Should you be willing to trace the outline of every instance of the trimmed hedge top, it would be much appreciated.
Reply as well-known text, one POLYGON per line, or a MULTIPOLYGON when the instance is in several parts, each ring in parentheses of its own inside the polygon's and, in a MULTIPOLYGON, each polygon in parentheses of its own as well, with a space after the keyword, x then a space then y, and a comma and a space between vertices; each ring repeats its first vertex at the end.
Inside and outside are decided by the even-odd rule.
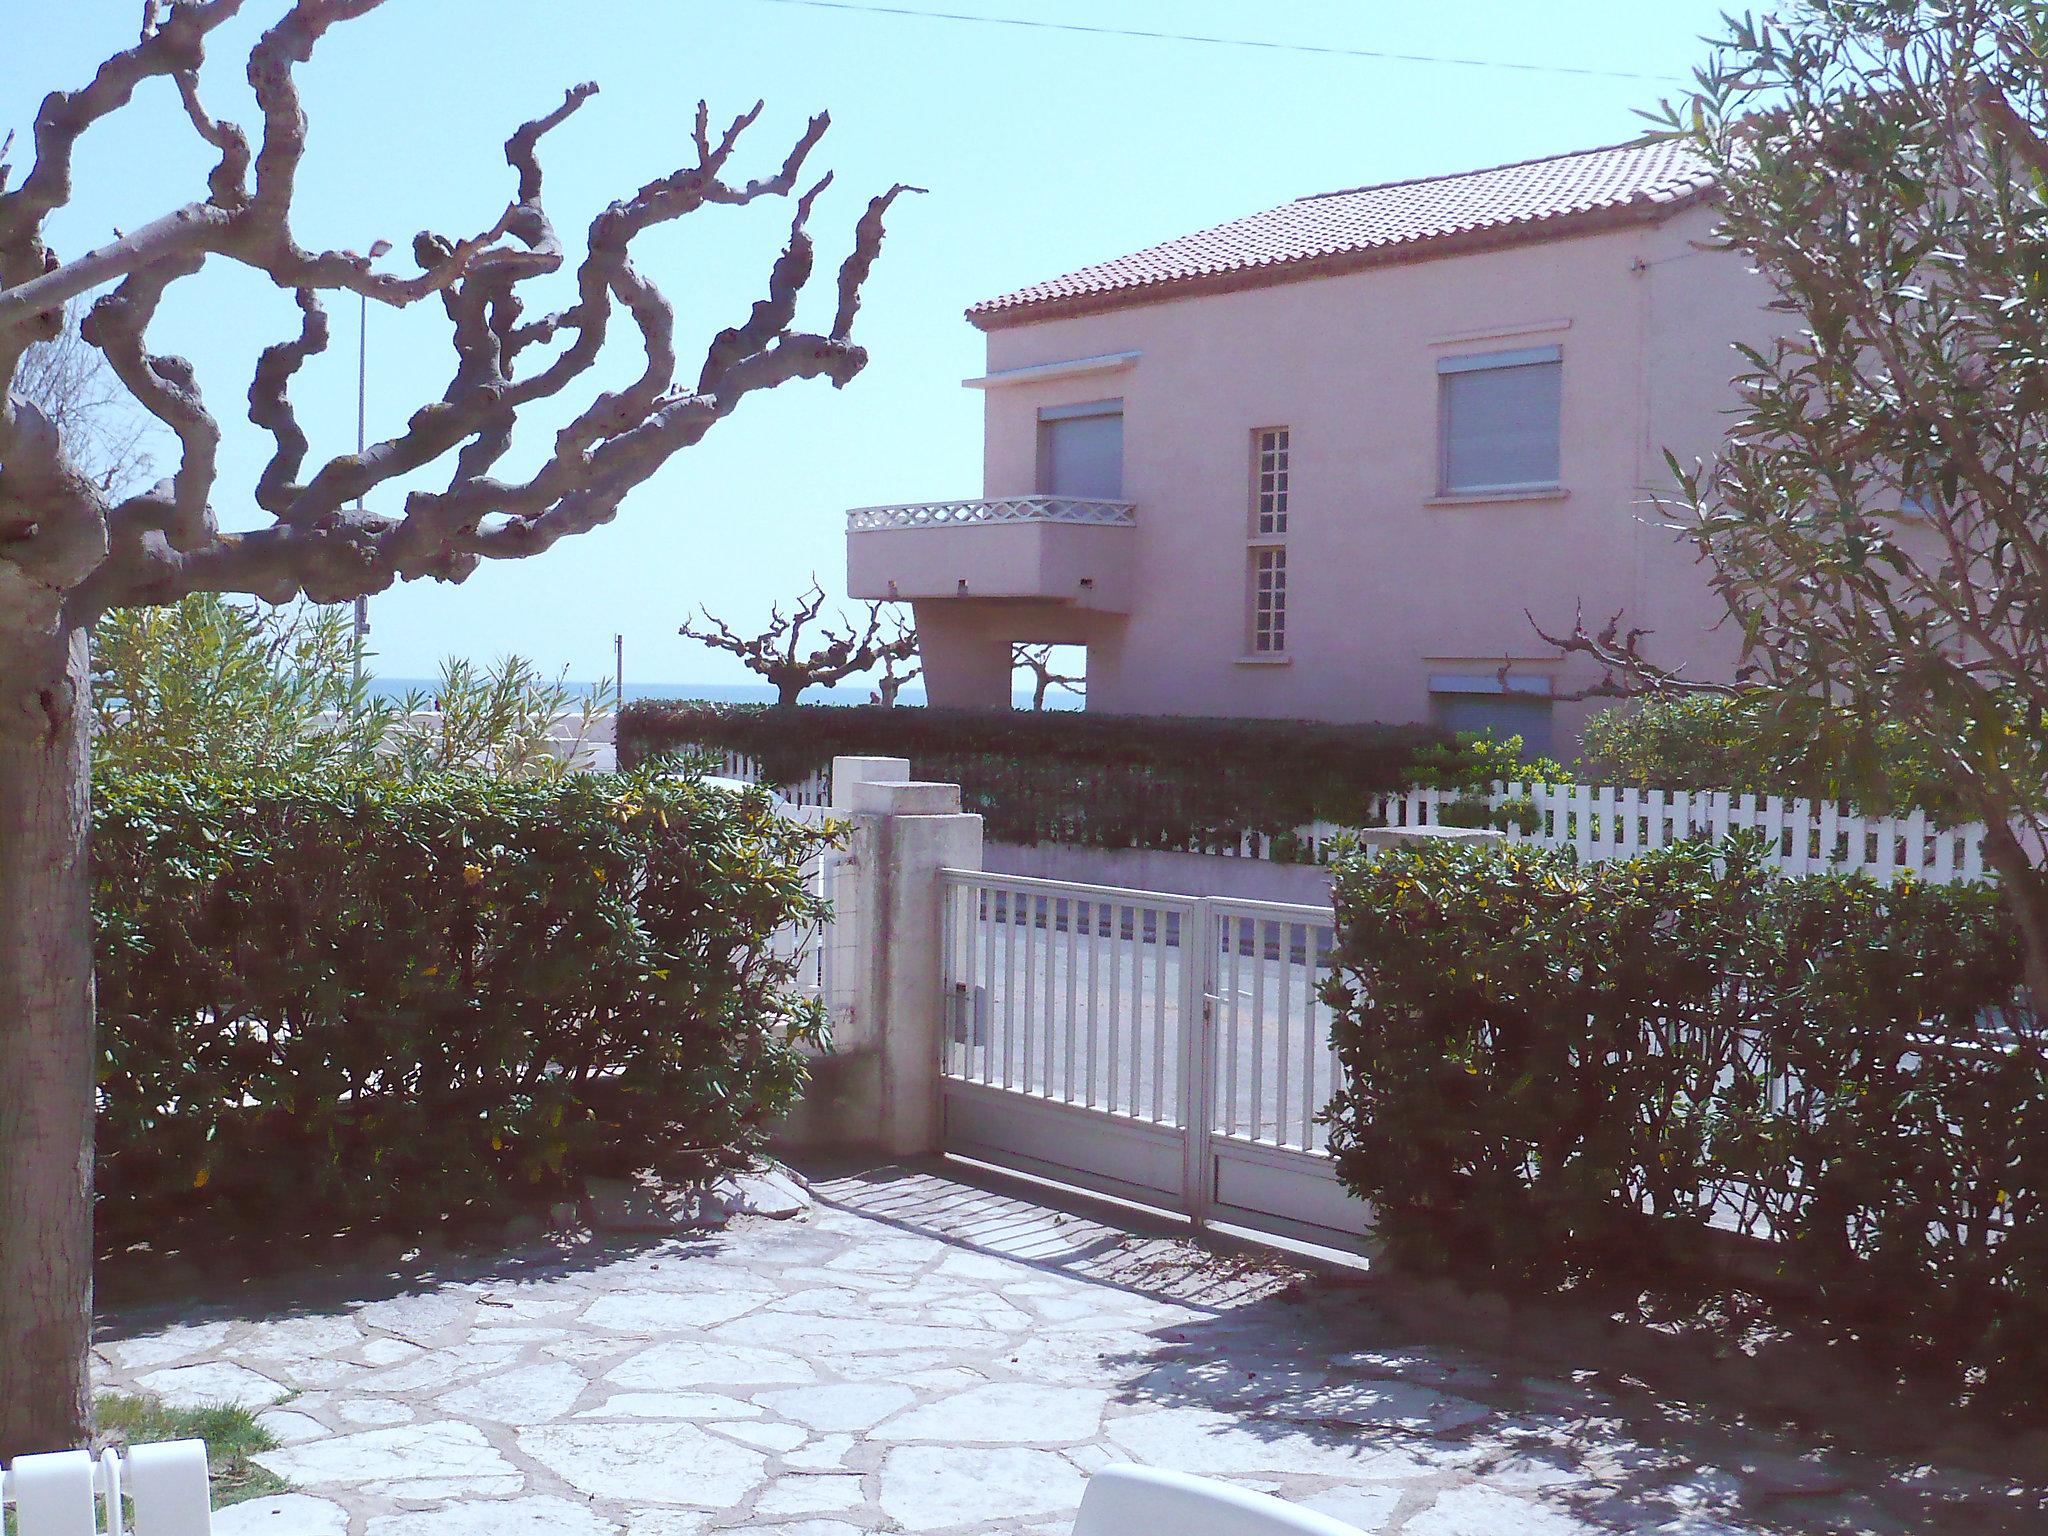
POLYGON ((725 706, 673 700, 629 703, 619 714, 618 747, 622 766, 696 748, 753 755, 767 781, 789 785, 827 768, 835 754, 907 756, 919 777, 960 782, 967 808, 985 815, 991 840, 1018 843, 1058 840, 1104 847, 1233 848, 1246 831, 1280 836, 1312 820, 1355 821, 1378 796, 1464 769, 1452 735, 1428 726, 1164 716, 1121 716, 1079 711, 993 711, 865 706, 725 706))

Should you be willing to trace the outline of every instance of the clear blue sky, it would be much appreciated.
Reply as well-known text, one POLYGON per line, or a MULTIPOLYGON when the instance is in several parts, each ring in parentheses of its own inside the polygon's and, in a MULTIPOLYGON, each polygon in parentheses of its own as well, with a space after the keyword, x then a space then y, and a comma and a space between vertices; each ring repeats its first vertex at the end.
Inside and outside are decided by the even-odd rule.
MULTIPOLYGON (((873 0, 884 5, 1668 76, 1673 83, 1139 40, 740 0, 396 0, 335 31, 301 75, 313 130, 296 229, 306 245, 398 244, 397 271, 418 228, 467 234, 493 221, 512 188, 500 146, 511 128, 587 78, 603 93, 545 144, 552 215, 571 244, 598 207, 689 160, 688 127, 699 95, 726 116, 764 97, 769 107, 741 151, 742 176, 773 168, 810 111, 829 107, 834 125, 811 165, 838 173, 813 219, 822 265, 811 320, 829 318, 831 276, 865 198, 897 178, 931 189, 899 205, 859 326, 874 361, 847 391, 801 383, 758 397, 631 497, 615 523, 530 561, 489 565, 460 587, 415 583, 372 600, 377 672, 422 676, 451 651, 482 659, 514 650, 582 679, 610 674, 612 634, 626 635, 628 681, 740 681, 746 674, 674 633, 698 602, 744 626, 818 574, 836 597, 843 583, 843 508, 979 492, 979 397, 958 384, 981 369, 980 337, 960 316, 974 299, 1310 192, 1506 161, 1620 140, 1698 59, 1721 6, 1714 0, 1288 0, 1257 6, 1213 0, 873 0)), ((189 355, 228 434, 216 504, 227 526, 251 525, 245 502, 268 445, 241 414, 255 353, 292 329, 290 301, 221 262, 177 289, 152 335, 158 350, 189 355)), ((83 144, 76 205, 51 226, 60 251, 76 251, 203 192, 206 162, 168 90, 154 90, 83 144)), ((746 312, 786 232, 783 206, 707 211, 635 249, 678 306, 688 349, 746 312)), ((79 84, 137 25, 137 0, 80 0, 33 8, 16 3, 0 49, 0 126, 26 130, 46 89, 79 84)), ((450 356, 438 306, 370 314, 369 432, 387 434, 444 387, 450 356)), ((342 300, 332 351, 302 376, 294 395, 318 457, 354 449, 356 315, 342 300)), ((211 110, 250 120, 241 64, 247 43, 283 0, 249 0, 242 18, 218 35, 209 64, 211 110)), ((537 454, 554 423, 536 418, 522 448, 537 454)))

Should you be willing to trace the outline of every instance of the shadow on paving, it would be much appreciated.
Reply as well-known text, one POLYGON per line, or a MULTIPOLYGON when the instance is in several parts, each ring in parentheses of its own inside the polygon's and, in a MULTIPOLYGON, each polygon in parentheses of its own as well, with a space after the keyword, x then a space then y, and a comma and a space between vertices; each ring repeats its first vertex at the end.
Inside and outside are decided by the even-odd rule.
MULTIPOLYGON (((1886 1404, 1787 1421, 1779 1403, 1746 1398, 1712 1369, 1689 1370, 1695 1346, 1615 1323, 1590 1304, 1559 1298, 1517 1304, 1191 1234, 1184 1225, 946 1161, 891 1167, 811 1164, 818 1208, 1173 1306, 1174 1322, 1103 1336, 1100 1378, 1126 1407, 1169 1410, 1158 1427, 1186 1437, 1158 1458, 1259 1482, 1282 1440, 1407 1490, 1447 1473, 1522 1496, 1596 1530, 1707 1536, 1736 1531, 1932 1532, 1995 1536, 2048 1529, 2044 1491, 1964 1471, 1946 1420, 1886 1404)), ((344 1234, 317 1245, 238 1245, 191 1255, 128 1253, 102 1264, 103 1344, 146 1336, 175 1323, 274 1321, 462 1286, 528 1286, 586 1275, 651 1251, 714 1262, 744 1244, 712 1232, 637 1238, 541 1240, 511 1251, 418 1246, 378 1233, 344 1234)), ((847 1239, 798 1222, 776 1230, 774 1257, 783 1266, 825 1262, 847 1239)), ((1389 1517, 1397 1528, 1424 1508, 1407 1492, 1389 1517)))
POLYGON ((146 1336, 170 1325, 228 1321, 270 1322, 305 1315, 327 1315, 355 1306, 472 1283, 530 1284, 593 1271, 624 1258, 659 1249, 679 1257, 716 1258, 723 1243, 723 1233, 549 1236, 514 1248, 446 1245, 431 1238, 402 1238, 378 1231, 342 1234, 315 1245, 296 1241, 223 1245, 196 1256, 177 1251, 102 1256, 96 1271, 96 1346, 146 1336))
POLYGON ((2048 1488, 1961 1465, 1942 1418, 1898 1397, 1858 1402, 1853 1378, 1837 1421, 1758 1410, 1706 1370, 1679 1384, 1690 1354, 1647 1330, 1622 1327, 1592 1305, 1552 1297, 1518 1313, 1496 1298, 1456 1297, 1445 1285, 1347 1269, 1235 1242, 1192 1238, 1184 1225, 951 1161, 899 1167, 813 1169, 819 1202, 916 1233, 1189 1308, 1195 1319, 1150 1332, 1159 1348, 1104 1361, 1137 1375, 1119 1401, 1214 1414, 1219 1459, 1230 1437, 1311 1438, 1362 1458, 1404 1452, 1462 1466, 1478 1479, 1531 1492, 1593 1524, 1715 1536, 1717 1514, 1756 1529, 1786 1532, 1925 1532, 1959 1536, 2036 1536, 2048 1527, 2048 1488))
POLYGON ((1581 1518, 1636 1528, 1659 1517, 1675 1521, 1708 1505, 1750 1527, 1787 1532, 1897 1530, 1949 1533, 2037 1533, 2048 1527, 2048 1500, 2039 1489, 2002 1488, 1994 1478, 1858 1451, 1828 1436, 1754 1422, 1734 1404, 1692 1401, 1653 1389, 1592 1355, 1563 1375, 1512 1350, 1465 1347, 1445 1331, 1411 1327, 1372 1302, 1370 1285, 1311 1279, 1228 1312, 1155 1333, 1164 1348, 1127 1363, 1148 1367, 1120 1400, 1211 1411, 1229 1421, 1223 1433, 1276 1438, 1309 1432, 1333 1445, 1369 1437, 1374 1451, 1409 1449, 1435 1460, 1461 1461, 1476 1479, 1537 1491, 1581 1518))

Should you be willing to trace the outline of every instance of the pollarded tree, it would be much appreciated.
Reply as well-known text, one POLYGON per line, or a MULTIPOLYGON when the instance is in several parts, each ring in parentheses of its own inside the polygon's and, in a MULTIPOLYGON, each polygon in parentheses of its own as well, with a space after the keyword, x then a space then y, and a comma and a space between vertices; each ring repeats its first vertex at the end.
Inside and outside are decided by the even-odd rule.
POLYGON ((789 615, 772 604, 768 626, 756 636, 739 635, 728 623, 700 607, 707 629, 688 621, 679 628, 679 635, 733 656, 777 690, 777 707, 793 707, 808 688, 831 686, 890 662, 904 662, 917 653, 915 633, 898 621, 893 634, 886 634, 881 602, 869 603, 864 626, 857 629, 840 616, 838 628, 827 622, 816 631, 811 649, 804 649, 805 631, 820 618, 827 596, 814 575, 810 588, 799 598, 789 615))
MULTIPOLYGON (((1784 736, 1877 740, 1876 724, 1950 816, 1986 824, 1985 851, 2024 935, 2036 1007, 2048 1007, 2048 259, 2048 4, 2041 0, 1811 0, 1762 19, 1736 19, 1689 94, 1669 110, 1666 131, 1695 148, 1719 178, 1720 238, 1770 280, 1792 324, 1775 346, 1745 354, 1739 418, 1712 464, 1680 467, 1679 517, 1744 640, 1743 698, 1784 736)), ((1671 687, 1646 662, 1641 637, 1613 623, 1596 635, 1582 627, 1564 643, 1607 663, 1618 692, 1671 687)))
POLYGON ((894 642, 879 653, 878 660, 880 671, 870 702, 886 708, 896 707, 902 688, 922 676, 922 661, 916 650, 916 636, 913 628, 899 620, 894 642))
POLYGON ((90 627, 102 612, 213 591, 335 603, 423 576, 459 582, 486 559, 528 557, 610 520, 627 494, 756 391, 806 377, 847 384, 867 361, 850 334, 895 188, 871 201, 838 276, 835 315, 822 333, 797 329, 796 308, 814 261, 806 222, 825 179, 802 186, 805 164, 828 124, 819 114, 772 173, 742 182, 728 172, 758 106, 715 134, 700 106, 692 162, 601 210, 574 258, 543 206, 540 142, 594 94, 585 84, 506 141, 517 190, 500 218, 476 235, 416 237, 414 275, 396 276, 351 253, 301 247, 290 224, 307 132, 295 75, 328 31, 377 9, 383 0, 292 0, 252 47, 246 69, 261 118, 253 135, 204 109, 200 78, 207 40, 245 0, 175 0, 148 4, 139 41, 108 59, 82 89, 55 91, 41 104, 20 182, 0 165, 0 936, 0 1361, 0 1458, 77 1442, 85 1426, 90 1282, 94 1037, 88 865, 90 627), (296 296, 300 327, 256 359, 247 414, 276 446, 253 491, 267 526, 224 532, 213 506, 220 430, 186 360, 151 351, 147 330, 167 289, 214 259, 235 263, 296 296), (453 324, 449 383, 390 439, 318 464, 289 398, 293 376, 329 343, 325 299, 339 293, 397 306, 434 298, 453 324), (63 256, 45 238, 48 220, 71 201, 75 146, 150 81, 174 86, 192 129, 217 157, 203 195, 86 251, 63 256), (711 340, 694 377, 679 373, 672 304, 632 259, 637 237, 710 205, 731 207, 793 197, 790 239, 749 315, 711 340), (14 390, 26 352, 59 334, 68 303, 96 295, 81 330, 136 401, 177 439, 176 472, 139 494, 120 495, 86 473, 58 421, 14 390), (550 456, 528 477, 497 474, 525 409, 562 401, 589 378, 612 326, 628 323, 644 356, 636 378, 596 396, 553 436, 550 456), (398 516, 360 510, 366 492, 433 467, 436 488, 409 489, 398 516), (572 269, 575 299, 558 312, 525 312, 528 282, 572 269))
POLYGON ((1021 670, 1029 673, 1033 678, 1032 709, 1041 712, 1047 707, 1048 697, 1053 690, 1079 695, 1084 691, 1085 678, 1058 673, 1053 668, 1053 647, 1048 644, 1018 644, 1013 647, 1013 671, 1021 670))

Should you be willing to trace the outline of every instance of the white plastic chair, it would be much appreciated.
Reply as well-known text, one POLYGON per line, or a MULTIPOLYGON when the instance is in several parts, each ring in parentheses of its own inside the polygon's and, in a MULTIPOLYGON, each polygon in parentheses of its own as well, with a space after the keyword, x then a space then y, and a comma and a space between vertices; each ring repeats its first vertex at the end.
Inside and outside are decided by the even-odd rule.
POLYGON ((96 1536, 102 1529, 109 1536, 126 1536, 121 1498, 125 1490, 134 1510, 133 1536, 211 1536, 210 1499, 206 1450, 202 1441, 187 1440, 130 1447, 124 1460, 109 1448, 96 1462, 83 1450, 20 1457, 0 1479, 0 1502, 13 1507, 19 1536, 96 1536))
POLYGON ((1364 1536, 1356 1527, 1283 1500, 1189 1474, 1132 1465, 1112 1465, 1097 1470, 1088 1481, 1072 1536, 1364 1536))

